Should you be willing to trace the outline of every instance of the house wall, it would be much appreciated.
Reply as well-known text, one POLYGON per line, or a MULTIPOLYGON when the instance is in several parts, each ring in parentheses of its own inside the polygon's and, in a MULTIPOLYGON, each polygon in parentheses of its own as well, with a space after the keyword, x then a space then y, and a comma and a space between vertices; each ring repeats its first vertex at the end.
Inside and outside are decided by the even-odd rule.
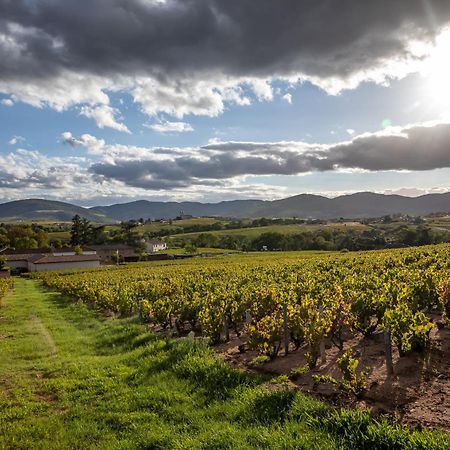
POLYGON ((147 246, 147 252, 151 253, 156 252, 163 250, 164 250, 167 248, 167 244, 166 243, 160 244, 156 244, 148 243, 147 246))
POLYGON ((52 271, 56 271, 68 269, 91 268, 95 268, 99 267, 100 263, 97 259, 97 261, 85 261, 67 262, 40 264, 29 263, 29 271, 34 272, 52 271))

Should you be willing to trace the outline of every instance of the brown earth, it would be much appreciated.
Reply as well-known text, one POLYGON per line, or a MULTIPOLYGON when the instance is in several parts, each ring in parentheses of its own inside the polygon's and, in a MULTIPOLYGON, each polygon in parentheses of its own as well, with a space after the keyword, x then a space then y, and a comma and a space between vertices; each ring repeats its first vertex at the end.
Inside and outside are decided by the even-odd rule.
POLYGON ((366 389, 359 399, 342 394, 334 385, 314 382, 313 375, 329 375, 339 380, 341 376, 336 360, 344 353, 330 343, 326 343, 326 362, 319 361, 315 369, 293 374, 292 370, 306 367, 305 346, 296 350, 292 348, 286 357, 282 348, 279 356, 273 360, 257 365, 252 362, 259 354, 255 351, 245 349, 246 336, 242 334, 239 338, 236 334, 231 334, 229 342, 215 346, 216 351, 233 367, 253 372, 261 372, 276 375, 288 375, 290 379, 289 386, 294 389, 298 389, 340 405, 351 404, 355 406, 370 408, 374 413, 393 415, 403 423, 450 430, 450 330, 446 327, 440 330, 436 328, 431 331, 432 346, 425 356, 417 354, 408 355, 400 358, 397 349, 393 346, 394 375, 388 376, 385 362, 383 334, 378 333, 369 339, 357 336, 345 342, 344 351, 350 347, 360 362, 359 369, 370 368, 366 389))

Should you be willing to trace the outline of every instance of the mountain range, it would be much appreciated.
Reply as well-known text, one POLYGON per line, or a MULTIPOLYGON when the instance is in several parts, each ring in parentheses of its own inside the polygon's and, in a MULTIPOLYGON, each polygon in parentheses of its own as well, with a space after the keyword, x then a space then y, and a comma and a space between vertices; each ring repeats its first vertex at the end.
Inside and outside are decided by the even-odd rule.
POLYGON ((302 194, 279 200, 270 201, 258 200, 237 200, 214 203, 186 202, 154 202, 143 200, 120 204, 87 208, 63 202, 39 199, 26 199, 0 204, 0 221, 30 221, 34 220, 57 221, 69 221, 76 213, 95 223, 108 223, 143 218, 147 219, 174 218, 182 214, 196 216, 214 216, 239 218, 278 217, 293 217, 322 219, 379 217, 384 215, 400 213, 416 216, 440 212, 450 213, 450 193, 424 195, 419 197, 406 197, 398 195, 388 195, 364 192, 332 198, 308 194, 302 194))

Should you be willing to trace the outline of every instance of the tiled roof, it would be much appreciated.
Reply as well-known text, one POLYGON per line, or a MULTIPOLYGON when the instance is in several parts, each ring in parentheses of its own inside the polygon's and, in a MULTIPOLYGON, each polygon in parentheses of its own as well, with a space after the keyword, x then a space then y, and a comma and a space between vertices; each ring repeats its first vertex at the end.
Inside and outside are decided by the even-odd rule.
POLYGON ((25 254, 9 255, 5 255, 7 261, 26 261, 35 256, 39 256, 39 257, 43 256, 42 252, 41 254, 25 254))
POLYGON ((35 264, 45 264, 71 262, 99 261, 98 255, 76 255, 64 256, 42 255, 37 255, 29 259, 29 261, 35 264))
MULTIPOLYGON (((42 254, 63 253, 67 252, 68 253, 76 251, 71 247, 53 248, 43 247, 45 248, 23 249, 18 249, 8 248, 1 250, 1 254, 6 256, 13 255, 21 255, 42 254)), ((94 249, 90 247, 82 247, 82 251, 93 251, 94 249)))
POLYGON ((2 254, 6 256, 13 255, 23 255, 42 254, 51 253, 53 249, 46 247, 42 247, 44 248, 37 248, 21 249, 7 248, 2 251, 2 254))

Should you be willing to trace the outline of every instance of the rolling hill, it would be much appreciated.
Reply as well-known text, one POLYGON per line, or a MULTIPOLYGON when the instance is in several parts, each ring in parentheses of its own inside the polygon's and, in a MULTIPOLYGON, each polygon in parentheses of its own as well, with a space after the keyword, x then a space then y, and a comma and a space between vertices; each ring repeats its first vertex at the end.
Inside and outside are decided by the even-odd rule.
POLYGON ((414 198, 395 195, 386 195, 367 192, 353 194, 332 198, 315 195, 303 194, 275 201, 249 200, 224 201, 219 203, 181 202, 154 202, 142 200, 121 204, 85 208, 67 203, 37 199, 21 200, 0 204, 0 220, 5 221, 29 220, 69 221, 76 213, 94 222, 106 223, 143 218, 173 218, 182 213, 197 216, 216 216, 240 218, 279 217, 315 218, 319 219, 379 217, 384 215, 401 213, 415 216, 438 212, 450 213, 450 193, 438 194, 430 194, 414 198))
POLYGON ((59 222, 70 221, 75 214, 82 216, 93 222, 106 223, 112 220, 104 216, 99 212, 64 202, 53 201, 40 199, 26 199, 0 204, 0 221, 55 221, 59 222))
POLYGON ((377 217, 389 214, 402 213, 412 215, 422 215, 437 212, 450 212, 450 193, 440 194, 430 194, 414 198, 395 195, 386 195, 367 192, 353 194, 332 198, 315 195, 303 194, 275 201, 247 200, 224 201, 219 203, 177 202, 150 202, 145 200, 122 204, 92 208, 92 210, 117 220, 137 219, 142 217, 159 218, 174 218, 182 212, 196 216, 221 216, 241 218, 274 217, 288 217, 315 218, 320 219, 377 217))
POLYGON ((142 217, 155 219, 160 218, 174 218, 178 216, 182 213, 197 216, 216 216, 239 217, 250 217, 246 214, 251 213, 266 204, 270 204, 271 202, 256 200, 242 200, 226 201, 218 203, 182 202, 152 202, 143 200, 133 202, 92 208, 90 210, 118 220, 138 219, 142 217))

